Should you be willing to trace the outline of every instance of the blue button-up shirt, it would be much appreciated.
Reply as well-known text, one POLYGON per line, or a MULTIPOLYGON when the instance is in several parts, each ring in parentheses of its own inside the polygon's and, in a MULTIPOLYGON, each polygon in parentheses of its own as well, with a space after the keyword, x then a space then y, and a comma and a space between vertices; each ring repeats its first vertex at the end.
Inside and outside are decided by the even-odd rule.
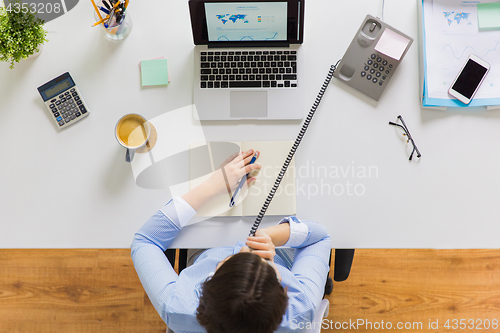
MULTIPOLYGON (((186 268, 177 276, 164 253, 183 226, 187 224, 196 212, 182 198, 176 197, 168 203, 147 221, 135 235, 132 247, 132 259, 141 282, 154 307, 168 326, 177 333, 188 332, 207 332, 197 321, 196 312, 203 283, 215 269, 219 262, 229 256, 238 253, 244 244, 239 241, 235 246, 212 248, 202 253, 195 261, 193 265, 186 268)), ((277 332, 295 332, 302 326, 297 323, 309 323, 313 321, 315 309, 321 301, 328 272, 331 244, 325 227, 315 222, 301 221, 294 216, 283 219, 280 223, 290 223, 290 237, 285 247, 295 248, 295 252, 278 249, 274 260, 282 278, 282 284, 287 290, 289 300, 287 310, 277 332)))

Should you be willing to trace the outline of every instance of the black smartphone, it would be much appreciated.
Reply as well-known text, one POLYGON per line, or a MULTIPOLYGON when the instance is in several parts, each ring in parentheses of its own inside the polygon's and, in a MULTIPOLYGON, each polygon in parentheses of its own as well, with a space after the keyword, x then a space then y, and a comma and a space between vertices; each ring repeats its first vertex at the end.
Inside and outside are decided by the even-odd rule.
POLYGON ((470 55, 449 89, 449 94, 466 104, 470 103, 490 69, 490 64, 474 55, 470 55))

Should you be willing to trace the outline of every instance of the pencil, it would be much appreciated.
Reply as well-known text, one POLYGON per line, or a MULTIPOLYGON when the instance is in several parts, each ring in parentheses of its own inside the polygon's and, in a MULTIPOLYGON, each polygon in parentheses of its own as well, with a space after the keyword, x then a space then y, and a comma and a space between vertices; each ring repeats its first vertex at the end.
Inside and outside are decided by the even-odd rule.
POLYGON ((97 7, 94 1, 95 0, 91 0, 92 3, 95 9, 95 10, 97 13, 101 21, 103 20, 102 16, 101 15, 98 8, 97 7))
POLYGON ((103 23, 109 19, 109 15, 108 15, 103 19, 102 19, 94 24, 92 27, 94 27, 102 23, 103 23))

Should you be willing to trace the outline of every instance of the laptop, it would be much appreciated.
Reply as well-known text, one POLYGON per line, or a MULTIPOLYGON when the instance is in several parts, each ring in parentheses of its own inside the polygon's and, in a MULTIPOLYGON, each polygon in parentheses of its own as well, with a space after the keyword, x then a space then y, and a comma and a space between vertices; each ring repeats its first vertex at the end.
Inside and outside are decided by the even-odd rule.
POLYGON ((247 1, 229 0, 190 0, 189 4, 195 50, 194 59, 194 101, 197 111, 196 119, 203 120, 281 119, 302 119, 304 114, 304 94, 301 44, 303 40, 304 12, 304 0, 269 1, 259 0, 247 1))

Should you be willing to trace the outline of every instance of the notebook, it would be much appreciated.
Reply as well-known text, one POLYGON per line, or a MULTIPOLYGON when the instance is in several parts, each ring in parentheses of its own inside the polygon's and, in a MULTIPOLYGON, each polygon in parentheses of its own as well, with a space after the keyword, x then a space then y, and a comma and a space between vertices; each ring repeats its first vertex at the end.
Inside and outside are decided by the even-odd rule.
POLYGON ((194 100, 196 107, 195 119, 204 120, 275 119, 302 119, 305 111, 304 106, 303 57, 300 46, 303 41, 304 13, 304 0, 270 1, 240 1, 189 0, 189 4, 195 49, 194 60, 194 100))
MULTIPOLYGON (((272 187, 293 143, 289 141, 250 141, 246 142, 233 142, 233 147, 238 150, 245 151, 252 149, 261 153, 256 162, 262 165, 261 170, 251 172, 250 177, 256 177, 256 181, 248 187, 244 186, 234 206, 230 209, 229 204, 231 198, 227 192, 215 197, 198 212, 196 216, 202 217, 225 216, 256 216, 259 212, 272 187)), ((196 147, 201 148, 204 144, 190 144, 190 189, 192 189, 210 177, 210 173, 199 177, 200 169, 208 170, 217 170, 223 160, 232 154, 221 154, 221 149, 214 143, 207 143, 207 154, 196 154, 196 147)), ((296 215, 296 182, 294 160, 292 160, 284 177, 265 215, 296 215)))

